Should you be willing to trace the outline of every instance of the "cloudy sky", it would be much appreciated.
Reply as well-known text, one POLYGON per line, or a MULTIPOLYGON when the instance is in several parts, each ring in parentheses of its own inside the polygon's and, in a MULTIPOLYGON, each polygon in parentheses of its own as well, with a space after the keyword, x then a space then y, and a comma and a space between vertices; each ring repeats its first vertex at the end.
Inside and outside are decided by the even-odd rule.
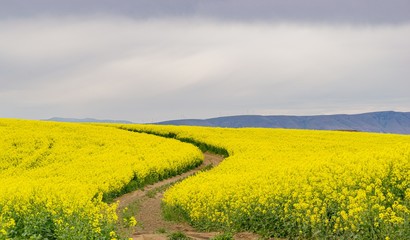
POLYGON ((151 122, 182 118, 205 118, 230 115, 249 114, 274 115, 278 114, 307 115, 393 110, 410 112, 410 10, 410 1, 354 0, 281 0, 70 0, 0 0, 0 117, 43 119, 56 116, 81 118, 124 119, 136 122, 151 122))

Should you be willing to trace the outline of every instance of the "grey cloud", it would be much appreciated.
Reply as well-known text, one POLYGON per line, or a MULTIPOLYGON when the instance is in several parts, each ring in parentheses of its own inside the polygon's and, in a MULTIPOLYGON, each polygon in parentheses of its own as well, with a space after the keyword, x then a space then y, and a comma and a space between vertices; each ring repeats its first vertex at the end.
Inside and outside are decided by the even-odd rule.
POLYGON ((271 21, 326 22, 361 24, 386 24, 407 23, 410 19, 410 2, 406 0, 392 0, 388 1, 378 0, 364 0, 360 1, 354 0, 337 1, 321 0, 258 0, 254 1, 244 0, 175 0, 171 1, 167 0, 72 0, 57 1, 53 0, 1 0, 0 17, 4 19, 18 17, 80 15, 111 15, 126 16, 139 19, 148 19, 180 17, 186 18, 191 17, 212 18, 221 20, 244 21, 271 21))
POLYGON ((410 83, 407 78, 410 74, 407 66, 410 61, 410 25, 353 26, 318 24, 243 22, 220 22, 201 19, 172 19, 138 20, 130 18, 101 16, 84 18, 38 18, 0 21, 0 117, 45 118, 54 116, 128 119, 139 122, 148 122, 182 117, 199 118, 236 114, 315 114, 375 110, 410 110, 408 106, 410 83))

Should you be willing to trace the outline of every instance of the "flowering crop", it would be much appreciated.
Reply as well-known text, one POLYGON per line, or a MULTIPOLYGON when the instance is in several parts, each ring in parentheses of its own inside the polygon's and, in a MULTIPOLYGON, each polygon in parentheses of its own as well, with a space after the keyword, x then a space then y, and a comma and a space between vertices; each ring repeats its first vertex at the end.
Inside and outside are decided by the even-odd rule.
POLYGON ((200 228, 224 228, 240 231, 245 230, 257 232, 266 236, 317 239, 408 239, 410 233, 410 136, 401 135, 328 131, 270 129, 239 129, 136 125, 122 125, 121 128, 137 131, 144 131, 164 135, 172 135, 182 139, 189 139, 226 149, 230 156, 214 169, 194 176, 174 186, 166 192, 163 200, 167 208, 174 208, 185 212, 190 222, 200 228))
POLYGON ((127 190, 177 174, 199 164, 203 157, 200 151, 192 145, 141 133, 133 133, 109 127, 88 125, 5 119, 0 119, 0 239, 110 239, 116 237, 113 227, 117 220, 116 209, 117 205, 104 202, 102 197, 119 195, 127 190))

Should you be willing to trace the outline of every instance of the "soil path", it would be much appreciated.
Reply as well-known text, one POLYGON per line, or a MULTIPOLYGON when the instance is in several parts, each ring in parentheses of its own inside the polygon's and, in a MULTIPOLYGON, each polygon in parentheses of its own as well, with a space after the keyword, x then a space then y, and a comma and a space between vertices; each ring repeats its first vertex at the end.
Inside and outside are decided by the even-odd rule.
POLYGON ((215 166, 219 164, 223 160, 222 156, 217 155, 206 152, 204 155, 204 160, 201 165, 194 169, 177 176, 163 180, 163 181, 155 183, 151 185, 145 186, 144 189, 139 190, 129 193, 123 195, 115 199, 115 201, 119 201, 119 209, 123 208, 140 199, 145 196, 148 192, 154 189, 162 187, 168 184, 170 184, 187 177, 196 173, 201 170, 205 167, 209 165, 215 166))
POLYGON ((184 233, 192 239, 208 239, 213 237, 219 233, 210 233, 196 232, 192 227, 185 223, 178 223, 166 221, 163 218, 161 212, 161 200, 163 196, 163 188, 168 185, 194 174, 206 167, 210 165, 215 166, 219 164, 223 160, 222 156, 211 154, 207 152, 204 155, 204 161, 199 167, 182 174, 162 181, 145 187, 144 189, 135 191, 124 195, 116 199, 119 201, 119 209, 122 209, 138 201, 140 207, 136 219, 141 224, 132 235, 133 239, 167 239, 166 234, 159 234, 158 231, 165 231, 168 233, 179 231, 184 233))

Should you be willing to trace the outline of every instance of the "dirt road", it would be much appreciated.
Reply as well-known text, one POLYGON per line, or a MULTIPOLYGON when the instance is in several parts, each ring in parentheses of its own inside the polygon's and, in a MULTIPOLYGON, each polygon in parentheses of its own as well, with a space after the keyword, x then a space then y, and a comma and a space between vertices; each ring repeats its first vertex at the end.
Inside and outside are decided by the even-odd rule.
POLYGON ((218 234, 216 233, 207 233, 197 232, 192 227, 185 223, 177 223, 166 221, 163 218, 161 212, 161 201, 164 189, 169 185, 180 180, 196 173, 209 165, 216 166, 223 160, 222 156, 209 153, 204 153, 204 162, 198 167, 185 173, 162 181, 145 187, 144 189, 135 191, 124 195, 116 199, 119 201, 119 210, 120 210, 134 203, 138 203, 139 207, 139 210, 136 218, 139 224, 136 230, 132 235, 133 239, 167 239, 166 233, 169 233, 179 231, 184 233, 192 239, 208 239, 218 234), (165 233, 158 233, 160 232, 167 232, 165 233))

